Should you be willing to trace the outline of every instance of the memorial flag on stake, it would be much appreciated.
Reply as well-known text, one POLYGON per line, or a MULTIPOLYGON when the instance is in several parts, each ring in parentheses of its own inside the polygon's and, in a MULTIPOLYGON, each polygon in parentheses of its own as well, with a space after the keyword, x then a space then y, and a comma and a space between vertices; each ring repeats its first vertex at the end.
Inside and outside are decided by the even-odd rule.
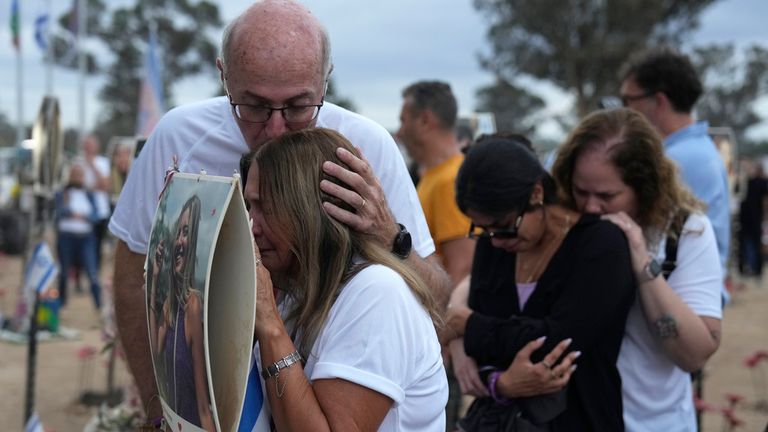
POLYGON ((28 263, 25 271, 24 284, 24 291, 30 293, 35 293, 38 295, 44 295, 51 284, 58 274, 58 267, 47 243, 43 241, 37 244, 28 263))
POLYGON ((44 432, 44 429, 38 417, 37 413, 33 413, 27 421, 25 428, 25 432, 44 432))

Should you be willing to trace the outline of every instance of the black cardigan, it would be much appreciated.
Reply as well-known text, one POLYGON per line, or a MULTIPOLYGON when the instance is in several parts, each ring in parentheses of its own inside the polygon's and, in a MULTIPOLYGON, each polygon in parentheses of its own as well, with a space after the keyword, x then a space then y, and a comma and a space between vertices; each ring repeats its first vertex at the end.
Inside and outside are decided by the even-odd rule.
POLYGON ((468 320, 464 337, 465 351, 481 366, 489 364, 503 370, 510 365, 516 353, 527 343, 541 336, 548 337, 543 347, 534 353, 532 360, 538 363, 560 340, 573 338, 569 351, 579 350, 583 354, 577 361, 578 369, 572 376, 567 389, 567 410, 554 420, 554 430, 573 431, 623 431, 621 392, 621 381, 616 365, 628 312, 633 302, 636 288, 627 241, 622 231, 616 226, 593 215, 584 215, 572 229, 552 258, 524 308, 520 312, 515 281, 515 255, 493 247, 488 239, 478 240, 472 270, 469 306, 474 311, 468 320))

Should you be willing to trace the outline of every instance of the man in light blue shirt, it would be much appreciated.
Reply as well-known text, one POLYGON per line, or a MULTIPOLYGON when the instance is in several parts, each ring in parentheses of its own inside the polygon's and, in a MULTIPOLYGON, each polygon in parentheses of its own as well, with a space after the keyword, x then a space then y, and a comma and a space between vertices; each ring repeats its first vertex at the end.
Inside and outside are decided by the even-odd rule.
MULTIPOLYGON (((703 88, 695 70, 688 57, 668 49, 656 49, 641 54, 628 62, 621 71, 622 81, 620 93, 623 104, 644 114, 663 136, 666 154, 677 163, 684 181, 696 196, 707 205, 707 213, 715 233, 724 275, 727 274, 730 234, 730 208, 729 193, 725 166, 716 146, 707 133, 708 126, 707 122, 696 122, 692 115, 693 106, 702 94, 703 88)), ((728 294, 723 286, 723 298, 727 302, 728 294)))

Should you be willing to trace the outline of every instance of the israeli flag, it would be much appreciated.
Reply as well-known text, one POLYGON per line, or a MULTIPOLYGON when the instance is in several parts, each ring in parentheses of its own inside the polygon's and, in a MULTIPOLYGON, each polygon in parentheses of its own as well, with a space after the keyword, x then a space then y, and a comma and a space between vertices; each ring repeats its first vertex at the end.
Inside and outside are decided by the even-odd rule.
POLYGON ((36 245, 25 270, 24 281, 24 291, 27 293, 35 293, 42 296, 47 290, 58 274, 59 270, 55 260, 50 249, 45 241, 42 241, 36 245))
POLYGON ((26 424, 24 431, 27 432, 44 432, 44 429, 42 425, 36 412, 31 415, 26 424))
POLYGON ((136 136, 148 137, 162 116, 165 111, 165 104, 162 81, 162 64, 159 59, 157 54, 158 48, 157 38, 154 27, 150 27, 149 40, 145 56, 144 70, 142 78, 139 97, 139 101, 136 131, 136 136))
POLYGON ((38 46, 42 51, 47 51, 49 42, 48 39, 48 34, 49 16, 47 12, 43 11, 36 17, 35 22, 35 39, 38 46))

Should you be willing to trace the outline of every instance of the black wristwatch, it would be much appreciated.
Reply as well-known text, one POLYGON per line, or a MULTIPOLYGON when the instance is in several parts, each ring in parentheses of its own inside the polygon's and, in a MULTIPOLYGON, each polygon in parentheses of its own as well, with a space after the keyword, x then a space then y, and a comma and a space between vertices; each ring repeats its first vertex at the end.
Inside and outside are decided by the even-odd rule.
POLYGON ((407 230, 403 224, 397 223, 400 229, 393 240, 393 244, 392 253, 402 259, 407 259, 411 252, 412 248, 412 239, 410 234, 407 230))
POLYGON ((662 271, 662 267, 660 263, 655 259, 651 258, 648 262, 644 267, 640 275, 638 275, 638 283, 642 283, 650 281, 656 279, 660 275, 662 271))

